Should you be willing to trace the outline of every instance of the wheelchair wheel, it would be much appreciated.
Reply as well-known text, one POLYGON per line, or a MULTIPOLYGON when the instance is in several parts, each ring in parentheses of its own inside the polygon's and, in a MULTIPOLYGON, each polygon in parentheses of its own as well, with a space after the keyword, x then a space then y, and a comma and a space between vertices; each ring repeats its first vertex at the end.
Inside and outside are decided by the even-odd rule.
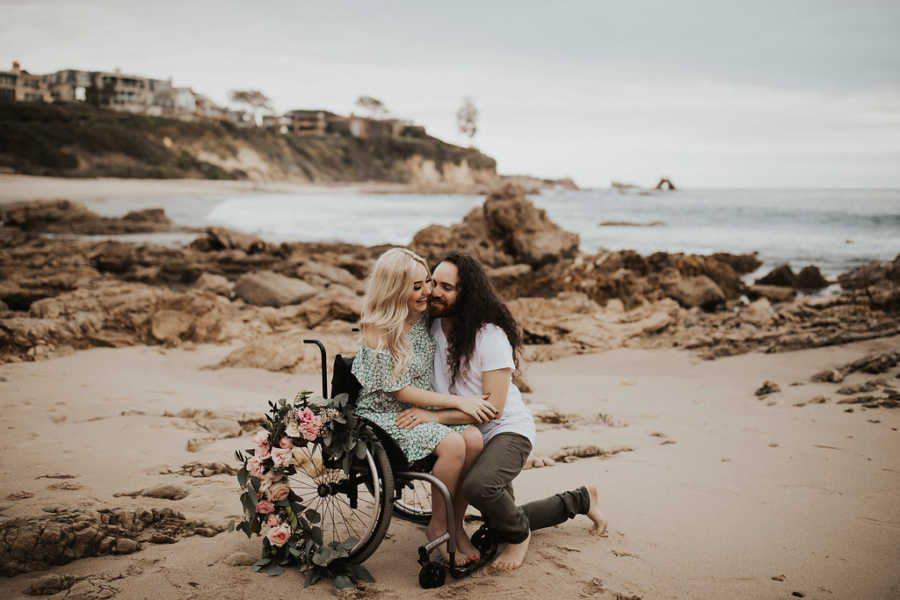
POLYGON ((350 560, 355 563, 361 563, 373 553, 384 538, 390 524, 394 485, 393 475, 387 455, 379 442, 368 447, 365 459, 355 460, 349 476, 338 467, 332 468, 324 463, 319 446, 303 448, 307 461, 296 468, 296 473, 288 478, 289 485, 308 507, 317 511, 321 517, 320 525, 323 536, 323 545, 353 537, 359 540, 350 553, 350 560))
POLYGON ((431 508, 431 483, 421 480, 397 481, 398 493, 399 497, 395 498, 393 506, 394 516, 418 524, 426 524, 430 521, 432 513, 431 508))

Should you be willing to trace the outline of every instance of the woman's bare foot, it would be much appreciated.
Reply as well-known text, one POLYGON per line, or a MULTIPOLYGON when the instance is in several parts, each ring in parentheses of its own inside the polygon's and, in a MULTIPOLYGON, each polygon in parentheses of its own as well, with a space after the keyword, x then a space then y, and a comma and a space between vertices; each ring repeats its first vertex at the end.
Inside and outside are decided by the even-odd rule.
POLYGON ((507 544, 490 566, 495 569, 502 571, 511 571, 517 569, 523 564, 530 542, 530 530, 528 536, 523 542, 516 544, 507 544))
POLYGON ((599 498, 597 487, 594 485, 587 485, 586 487, 589 492, 590 500, 589 508, 587 515, 593 523, 591 530, 591 534, 602 537, 607 537, 608 522, 598 508, 599 498))
MULTIPOLYGON (((434 527, 429 524, 426 528, 425 533, 427 541, 430 542, 444 534, 445 532, 444 528, 434 527)), ((454 560, 455 566, 463 566, 470 560, 469 556, 465 552, 460 550, 459 546, 457 544, 454 560)), ((442 542, 437 549, 443 559, 449 562, 449 556, 447 550, 446 542, 442 542)))
POLYGON ((460 528, 457 532, 457 552, 467 559, 481 555, 480 552, 472 544, 468 535, 464 529, 460 528))

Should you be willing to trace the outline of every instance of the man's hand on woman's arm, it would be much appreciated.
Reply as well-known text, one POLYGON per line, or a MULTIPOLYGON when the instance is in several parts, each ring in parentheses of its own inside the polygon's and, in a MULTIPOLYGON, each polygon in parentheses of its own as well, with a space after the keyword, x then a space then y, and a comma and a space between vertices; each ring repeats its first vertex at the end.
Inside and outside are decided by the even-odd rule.
MULTIPOLYGON (((412 407, 400 412, 394 423, 401 429, 408 429, 425 422, 436 422, 448 425, 483 423, 493 419, 496 410, 492 405, 488 405, 488 398, 486 394, 476 411, 483 420, 478 420, 472 415, 457 409, 453 408, 433 410, 417 407, 412 407)), ((471 397, 477 401, 479 397, 471 397)))

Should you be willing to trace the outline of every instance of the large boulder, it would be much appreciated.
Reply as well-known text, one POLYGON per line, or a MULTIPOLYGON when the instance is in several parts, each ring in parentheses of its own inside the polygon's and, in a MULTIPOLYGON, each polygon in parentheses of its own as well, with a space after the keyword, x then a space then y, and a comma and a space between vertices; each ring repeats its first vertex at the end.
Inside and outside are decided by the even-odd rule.
POLYGON ((198 290, 211 292, 215 294, 227 297, 231 296, 231 288, 228 280, 224 276, 208 273, 203 273, 194 283, 192 287, 198 290))
POLYGON ((312 328, 316 327, 325 321, 336 320, 355 322, 360 318, 362 306, 362 299, 351 290, 341 285, 335 284, 327 289, 320 292, 311 298, 305 301, 298 307, 296 315, 302 319, 307 327, 312 328))
POLYGON ((830 284, 823 276, 818 268, 814 265, 810 265, 805 267, 797 274, 795 282, 795 287, 802 289, 807 289, 811 290, 825 288, 830 284))
POLYGON ((416 234, 409 246, 433 263, 439 260, 449 251, 456 250, 471 254, 487 267, 499 267, 516 264, 526 264, 536 268, 567 258, 572 258, 577 253, 579 242, 578 235, 562 229, 548 218, 545 211, 537 208, 526 196, 522 188, 512 184, 507 184, 488 195, 482 207, 474 209, 467 214, 461 223, 450 226, 430 225, 416 234))
POLYGON ((310 298, 318 292, 316 288, 301 280, 285 276, 269 271, 263 271, 252 273, 248 273, 239 278, 234 289, 235 295, 251 305, 279 307, 294 304, 298 304, 310 298))
POLYGON ((796 276, 788 264, 782 264, 771 271, 763 277, 755 280, 756 285, 788 287, 795 287, 796 283, 796 276))
POLYGON ((706 310, 712 310, 725 302, 725 296, 719 286, 708 277, 704 275, 680 278, 668 285, 667 290, 668 295, 687 308, 700 307, 706 310))
POLYGON ((564 230, 550 220, 543 209, 537 209, 525 195, 524 190, 512 184, 507 184, 489 195, 483 206, 484 214, 490 234, 499 237, 505 251, 519 263, 525 263, 536 267, 565 258, 572 258, 578 250, 579 242, 579 235, 564 230))
POLYGON ((152 316, 150 330, 153 337, 158 341, 171 344, 175 344, 179 342, 184 334, 188 332, 193 324, 194 318, 190 315, 182 311, 165 309, 157 312, 152 316))

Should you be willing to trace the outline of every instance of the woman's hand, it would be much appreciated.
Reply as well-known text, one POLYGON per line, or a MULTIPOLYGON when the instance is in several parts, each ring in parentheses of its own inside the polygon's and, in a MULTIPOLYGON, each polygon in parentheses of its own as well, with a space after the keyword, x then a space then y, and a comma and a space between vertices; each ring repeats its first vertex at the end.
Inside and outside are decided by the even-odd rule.
POLYGON ((403 429, 410 429, 422 423, 429 422, 437 422, 438 420, 435 411, 425 409, 417 407, 411 407, 401 412, 395 420, 396 427, 403 429))
POLYGON ((496 407, 488 401, 490 393, 478 397, 474 396, 468 397, 458 397, 457 408, 470 416, 479 424, 485 423, 496 417, 497 411, 496 407))

